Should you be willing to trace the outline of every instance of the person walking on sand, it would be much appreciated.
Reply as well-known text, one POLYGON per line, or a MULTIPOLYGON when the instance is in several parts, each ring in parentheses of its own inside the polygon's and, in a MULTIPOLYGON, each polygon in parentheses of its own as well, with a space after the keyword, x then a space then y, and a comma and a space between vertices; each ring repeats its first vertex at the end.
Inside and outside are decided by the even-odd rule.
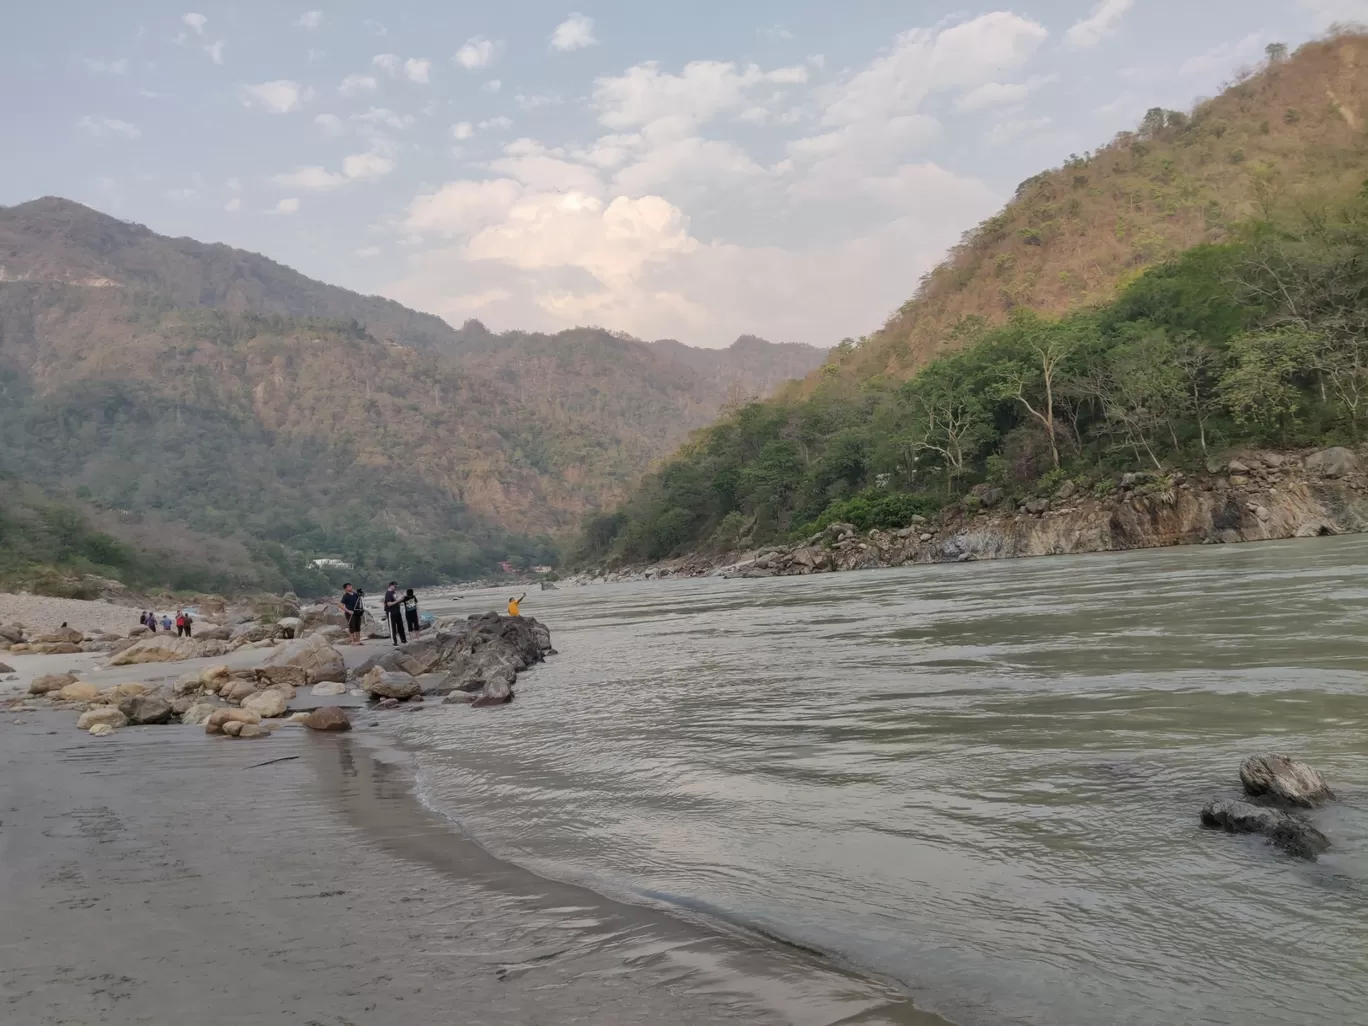
POLYGON ((527 594, 523 593, 524 594, 515 599, 510 597, 507 609, 508 615, 512 617, 520 616, 520 604, 525 598, 527 594))
POLYGON ((350 645, 361 645, 360 635, 364 613, 361 594, 353 589, 353 585, 348 582, 343 585, 343 595, 339 604, 346 618, 346 624, 350 637, 350 645))
POLYGON ((392 645, 396 646, 407 643, 407 638, 403 621, 403 606, 397 590, 397 582, 391 580, 384 595, 383 606, 390 628, 392 645))
POLYGON ((401 601, 408 629, 415 639, 421 635, 421 628, 418 613, 418 602, 413 588, 409 588, 401 601))
POLYGON ((187 611, 183 612, 185 635, 186 638, 191 638, 192 636, 193 616, 187 611))
POLYGON ((174 621, 177 637, 184 637, 185 625, 184 614, 184 610, 178 610, 174 621))

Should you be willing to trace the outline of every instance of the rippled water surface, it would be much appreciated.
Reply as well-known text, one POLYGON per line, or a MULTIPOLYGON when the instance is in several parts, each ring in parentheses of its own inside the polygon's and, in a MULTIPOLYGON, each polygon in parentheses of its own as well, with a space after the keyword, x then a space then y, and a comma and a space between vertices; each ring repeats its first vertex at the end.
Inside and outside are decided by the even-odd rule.
MULTIPOLYGON (((408 740, 419 743, 424 797, 496 852, 544 873, 758 927, 902 982, 919 1005, 962 1023, 1099 1024, 1331 1024, 1368 1022, 1368 735, 1368 539, 1327 540, 929 567, 755 581, 700 580, 532 592, 523 608, 550 625, 560 655, 520 679, 516 704, 493 712, 454 707, 403 721, 408 740), (1343 800, 1313 815, 1336 847, 1316 864, 1292 861, 1255 840, 1201 830, 1196 811, 1209 796, 1236 793, 1240 758, 1269 747, 1301 754, 1327 773, 1343 800)), ((490 608, 491 596, 468 596, 455 609, 490 608)))

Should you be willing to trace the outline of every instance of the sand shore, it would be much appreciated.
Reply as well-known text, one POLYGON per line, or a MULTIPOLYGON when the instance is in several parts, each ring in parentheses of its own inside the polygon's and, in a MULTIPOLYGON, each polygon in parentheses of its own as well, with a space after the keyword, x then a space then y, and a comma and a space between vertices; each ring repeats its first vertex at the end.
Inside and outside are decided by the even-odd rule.
POLYGON ((98 601, 59 598, 0 592, 0 624, 21 623, 32 633, 44 633, 52 631, 65 622, 75 628, 87 632, 106 631, 125 635, 138 624, 139 608, 98 601))
POLYGON ((834 1022, 933 1024, 895 993, 799 952, 718 931, 548 881, 496 860, 413 800, 406 757, 360 737, 289 731, 262 743, 236 743, 177 726, 129 728, 100 740, 76 731, 65 713, 0 715, 0 974, 0 996, 8 1026, 58 1023, 334 1024, 407 1023, 522 1024, 736 1023, 817 1026, 834 1022))

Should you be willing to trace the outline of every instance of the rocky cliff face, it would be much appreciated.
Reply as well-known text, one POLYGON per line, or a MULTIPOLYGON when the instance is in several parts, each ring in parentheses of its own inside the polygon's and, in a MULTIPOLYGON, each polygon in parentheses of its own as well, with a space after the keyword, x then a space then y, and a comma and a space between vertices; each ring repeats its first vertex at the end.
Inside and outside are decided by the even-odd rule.
POLYGON ((933 520, 918 518, 904 530, 859 532, 853 525, 835 524, 801 543, 712 559, 695 556, 649 568, 633 568, 610 577, 724 576, 747 577, 786 576, 903 565, 1126 550, 1188 544, 1221 544, 1368 532, 1368 480, 1360 454, 1338 447, 1322 452, 1242 454, 1201 474, 1138 472, 1124 475, 1119 486, 1101 495, 1082 495, 1067 484, 1050 497, 1032 495, 1019 501, 1004 497, 999 489, 980 488, 933 520))

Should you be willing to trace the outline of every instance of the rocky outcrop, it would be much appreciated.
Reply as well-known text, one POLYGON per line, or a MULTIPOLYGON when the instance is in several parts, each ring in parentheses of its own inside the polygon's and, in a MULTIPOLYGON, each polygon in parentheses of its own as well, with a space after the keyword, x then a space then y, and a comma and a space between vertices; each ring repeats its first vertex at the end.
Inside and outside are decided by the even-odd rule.
POLYGON ((1268 799, 1304 808, 1316 807, 1335 797, 1321 774, 1305 763, 1281 754, 1257 754, 1244 759, 1240 768, 1240 778, 1245 791, 1251 797, 1268 799))
POLYGON ((374 698, 381 699, 390 698, 403 701, 421 695, 421 686, 413 676, 402 671, 387 670, 380 666, 374 666, 364 674, 361 680, 361 688, 374 698))
POLYGON ((275 718, 285 715, 287 704, 286 698, 281 692, 273 690, 266 690, 250 695, 241 702, 241 709, 256 713, 262 718, 275 718))
POLYGON ((441 624, 437 630, 421 639, 368 660, 357 671, 362 681, 373 670, 399 671, 412 677, 441 673, 444 681, 436 690, 440 695, 458 691, 478 695, 472 704, 487 705, 503 704, 512 700, 514 684, 519 673, 541 661, 552 651, 550 631, 532 617, 511 617, 490 613, 441 624))
POLYGON ((1245 792, 1256 802, 1214 798, 1202 808, 1199 815, 1203 826, 1232 833, 1265 835, 1268 843, 1296 857, 1313 860, 1330 848, 1330 841, 1300 810, 1313 808, 1333 799, 1333 794, 1320 773, 1305 763, 1281 754, 1260 754, 1248 757, 1241 763, 1240 776, 1245 792))

